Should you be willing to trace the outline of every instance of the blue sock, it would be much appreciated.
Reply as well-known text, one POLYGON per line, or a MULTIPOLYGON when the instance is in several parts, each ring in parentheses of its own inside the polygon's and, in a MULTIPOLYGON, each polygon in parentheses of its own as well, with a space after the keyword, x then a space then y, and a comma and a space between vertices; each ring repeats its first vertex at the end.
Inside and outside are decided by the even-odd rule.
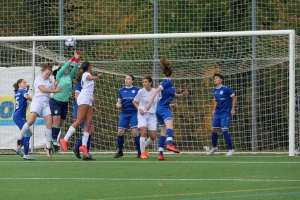
POLYGON ((229 131, 225 131, 221 133, 223 133, 223 134, 229 149, 230 150, 234 149, 233 148, 231 137, 229 133, 227 132, 229 131))
POLYGON ((53 142, 57 142, 57 139, 60 131, 60 127, 54 126, 52 128, 52 140, 53 142))
POLYGON ((29 142, 30 138, 28 137, 23 137, 24 141, 23 139, 24 145, 24 154, 27 155, 28 155, 29 147, 29 142))
POLYGON ((75 149, 78 150, 79 150, 79 147, 82 146, 82 137, 80 137, 80 138, 76 144, 75 149))
POLYGON ((217 147, 218 137, 218 133, 212 133, 212 137, 211 135, 212 140, 212 144, 213 148, 217 147))
POLYGON ((172 143, 173 137, 173 130, 171 129, 168 129, 166 130, 167 142, 168 145, 173 145, 173 141, 172 143))
POLYGON ((117 136, 118 149, 120 153, 121 152, 122 152, 124 141, 124 135, 122 136, 117 136))
POLYGON ((21 149, 24 145, 25 141, 25 136, 24 138, 23 136, 21 144, 22 142, 21 147, 21 149))
POLYGON ((159 145, 159 154, 162 155, 163 155, 163 150, 165 145, 165 141, 166 137, 164 136, 160 136, 159 145))
POLYGON ((87 144, 87 148, 88 152, 90 151, 91 141, 91 135, 89 135, 87 144))
POLYGON ((140 136, 136 136, 135 138, 134 136, 134 140, 138 153, 142 152, 140 150, 140 136))

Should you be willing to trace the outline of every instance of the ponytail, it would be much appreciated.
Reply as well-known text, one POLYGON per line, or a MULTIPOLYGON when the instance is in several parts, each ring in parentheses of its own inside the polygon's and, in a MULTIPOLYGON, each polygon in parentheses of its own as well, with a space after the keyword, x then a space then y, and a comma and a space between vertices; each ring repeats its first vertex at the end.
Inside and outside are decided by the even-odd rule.
POLYGON ((20 79, 15 83, 13 84, 14 90, 14 92, 17 92, 19 88, 19 84, 25 79, 20 79))

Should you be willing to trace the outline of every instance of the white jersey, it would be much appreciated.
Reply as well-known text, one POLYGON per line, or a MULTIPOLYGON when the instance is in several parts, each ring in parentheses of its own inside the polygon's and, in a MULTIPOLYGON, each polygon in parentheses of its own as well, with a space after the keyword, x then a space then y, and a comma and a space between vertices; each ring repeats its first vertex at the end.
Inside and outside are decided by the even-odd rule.
MULTIPOLYGON (((148 91, 144 88, 143 88, 141 89, 140 89, 134 99, 134 101, 139 103, 139 107, 141 108, 146 112, 150 113, 154 113, 156 112, 157 104, 158 101, 160 96, 160 93, 158 93, 154 99, 154 100, 149 110, 148 111, 145 111, 145 110, 146 105, 148 104, 150 99, 152 95, 155 90, 156 89, 152 88, 150 89, 152 90, 148 91)), ((139 115, 139 112, 138 113, 139 115)))
POLYGON ((40 91, 39 86, 43 85, 45 88, 50 89, 54 89, 54 83, 51 78, 45 79, 44 80, 41 76, 37 76, 35 79, 34 84, 34 95, 32 101, 32 102, 49 103, 50 97, 50 93, 45 93, 40 91))
POLYGON ((89 80, 88 81, 87 76, 91 76, 92 75, 88 72, 84 72, 82 76, 81 85, 82 89, 79 95, 79 96, 83 96, 88 99, 93 100, 94 86, 94 82, 93 80, 89 80))

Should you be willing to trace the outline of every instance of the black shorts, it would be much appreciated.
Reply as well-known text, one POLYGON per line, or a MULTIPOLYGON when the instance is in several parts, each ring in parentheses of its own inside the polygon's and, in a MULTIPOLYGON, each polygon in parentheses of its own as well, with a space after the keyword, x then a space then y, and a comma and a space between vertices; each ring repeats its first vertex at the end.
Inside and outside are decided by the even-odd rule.
POLYGON ((49 102, 50 107, 52 116, 61 116, 61 119, 65 120, 67 115, 68 109, 68 102, 64 102, 58 101, 52 98, 51 98, 49 102))

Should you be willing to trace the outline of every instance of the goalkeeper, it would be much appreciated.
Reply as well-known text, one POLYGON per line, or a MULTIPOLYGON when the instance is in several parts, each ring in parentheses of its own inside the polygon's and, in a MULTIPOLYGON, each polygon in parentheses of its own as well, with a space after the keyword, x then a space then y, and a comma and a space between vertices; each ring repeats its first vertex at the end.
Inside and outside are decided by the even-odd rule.
POLYGON ((53 71, 54 78, 58 81, 57 87, 62 87, 61 91, 54 94, 53 98, 51 98, 49 102, 51 111, 52 119, 53 117, 52 136, 52 140, 54 151, 54 152, 58 152, 59 147, 58 144, 57 138, 59 134, 61 127, 63 123, 66 118, 68 110, 68 103, 70 96, 72 92, 72 87, 73 79, 75 78, 76 72, 78 68, 78 64, 80 60, 79 58, 80 56, 80 52, 76 50, 74 54, 70 60, 66 62, 64 66, 59 68, 58 69, 53 71), (70 73, 69 73, 68 67, 74 62, 74 66, 70 73))

